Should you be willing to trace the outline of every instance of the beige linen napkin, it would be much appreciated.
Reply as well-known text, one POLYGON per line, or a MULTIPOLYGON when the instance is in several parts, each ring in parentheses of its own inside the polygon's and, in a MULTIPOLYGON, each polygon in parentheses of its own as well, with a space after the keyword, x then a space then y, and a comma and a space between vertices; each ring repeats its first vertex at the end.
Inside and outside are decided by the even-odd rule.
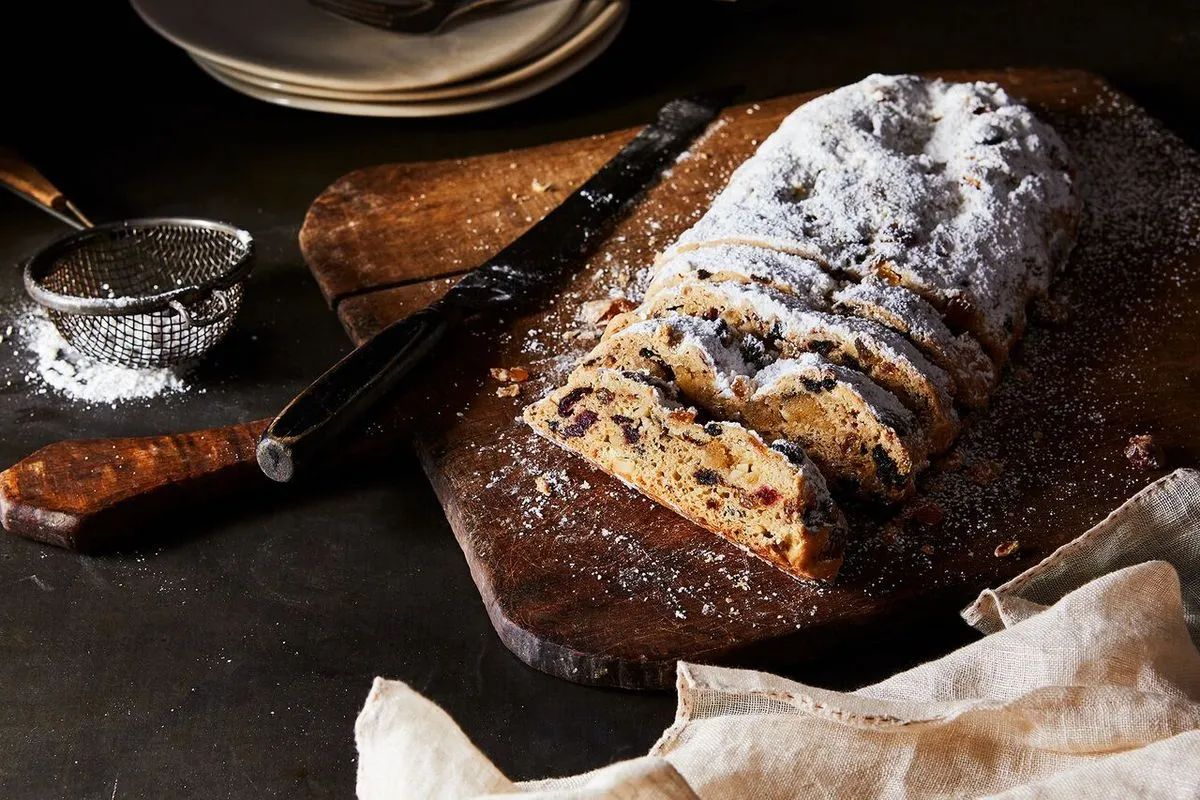
POLYGON ((871 797, 1135 797, 1194 798, 1200 796, 1200 621, 1200 472, 1182 469, 1143 490, 1097 526, 1012 581, 983 593, 962 615, 989 636, 946 656, 850 694, 823 690, 764 673, 680 663, 678 674, 677 718, 647 756, 574 777, 518 784, 508 780, 467 738, 446 713, 401 683, 377 678, 355 728, 359 752, 358 795, 363 800, 450 797, 610 798, 871 797))

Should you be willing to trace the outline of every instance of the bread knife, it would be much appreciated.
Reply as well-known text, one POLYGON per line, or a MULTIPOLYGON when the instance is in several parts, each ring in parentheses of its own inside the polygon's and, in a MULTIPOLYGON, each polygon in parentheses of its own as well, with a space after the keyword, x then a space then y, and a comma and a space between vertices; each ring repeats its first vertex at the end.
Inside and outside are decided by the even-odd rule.
POLYGON ((476 269, 468 273, 437 302, 389 326, 342 359, 296 397, 269 424, 258 443, 255 456, 262 471, 273 480, 285 482, 330 451, 348 428, 358 423, 437 347, 447 333, 469 318, 485 315, 494 317, 529 310, 544 300, 549 290, 565 282, 612 229, 624 211, 702 134, 736 92, 724 91, 673 100, 661 108, 656 117, 579 188, 531 228, 476 269))

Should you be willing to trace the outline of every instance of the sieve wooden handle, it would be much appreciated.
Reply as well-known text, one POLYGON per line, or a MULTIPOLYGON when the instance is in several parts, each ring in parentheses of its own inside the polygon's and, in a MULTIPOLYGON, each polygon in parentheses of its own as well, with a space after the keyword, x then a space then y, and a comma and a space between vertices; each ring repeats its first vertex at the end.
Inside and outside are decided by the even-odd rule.
POLYGON ((65 441, 45 446, 0 474, 0 524, 11 533, 75 551, 96 552, 149 541, 145 529, 154 520, 176 518, 192 514, 201 502, 210 502, 217 494, 244 486, 271 485, 262 475, 255 460, 255 447, 269 419, 188 433, 134 438, 65 441))
POLYGON ((37 206, 77 228, 92 227, 92 224, 66 196, 35 168, 13 151, 0 147, 0 184, 37 206))

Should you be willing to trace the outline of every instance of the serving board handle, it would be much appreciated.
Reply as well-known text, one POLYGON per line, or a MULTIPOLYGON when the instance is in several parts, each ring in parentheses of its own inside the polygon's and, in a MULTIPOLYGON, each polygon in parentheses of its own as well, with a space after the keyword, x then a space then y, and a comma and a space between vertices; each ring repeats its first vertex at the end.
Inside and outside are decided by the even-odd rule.
POLYGON ((8 532, 72 550, 90 552, 112 549, 134 541, 145 542, 151 521, 192 513, 208 496, 255 484, 272 485, 257 469, 255 447, 269 419, 188 433, 144 437, 65 441, 45 446, 0 474, 0 522, 8 532))

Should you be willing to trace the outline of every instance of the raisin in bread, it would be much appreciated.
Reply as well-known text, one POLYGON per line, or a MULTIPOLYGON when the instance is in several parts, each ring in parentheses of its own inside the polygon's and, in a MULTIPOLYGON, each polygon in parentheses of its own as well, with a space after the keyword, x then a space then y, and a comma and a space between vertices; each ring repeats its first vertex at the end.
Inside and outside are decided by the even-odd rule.
POLYGON ((914 417, 895 396, 856 371, 834 365, 816 353, 804 353, 793 359, 780 359, 762 368, 745 354, 764 353, 761 345, 749 347, 722 321, 676 315, 637 322, 604 339, 581 363, 581 369, 611 368, 644 372, 664 381, 673 381, 685 397, 713 415, 742 422, 769 440, 783 439, 799 443, 827 477, 874 498, 895 502, 913 494, 915 473, 925 465, 926 444, 914 417))
POLYGON ((829 495, 823 476, 798 447, 780 443, 773 449, 756 433, 732 422, 698 423, 695 412, 672 399, 674 388, 639 373, 599 369, 575 371, 566 385, 525 409, 524 418, 536 432, 576 453, 660 503, 799 578, 821 580, 832 578, 841 564, 846 522, 829 495))

